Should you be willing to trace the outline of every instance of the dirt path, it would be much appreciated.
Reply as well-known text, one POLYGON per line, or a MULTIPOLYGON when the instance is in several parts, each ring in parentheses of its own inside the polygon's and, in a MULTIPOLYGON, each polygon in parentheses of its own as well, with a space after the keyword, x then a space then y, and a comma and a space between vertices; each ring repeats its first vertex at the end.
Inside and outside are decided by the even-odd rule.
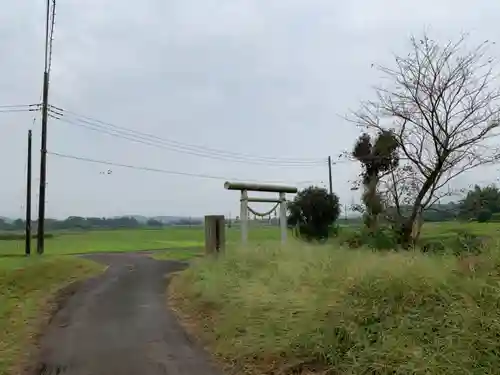
POLYGON ((165 295, 167 274, 186 267, 182 263, 169 261, 157 261, 141 254, 100 254, 87 257, 110 266, 102 276, 84 283, 55 316, 41 341, 41 354, 38 373, 45 375, 217 375, 218 374, 209 363, 209 357, 189 339, 177 322, 172 312, 168 310, 165 295))

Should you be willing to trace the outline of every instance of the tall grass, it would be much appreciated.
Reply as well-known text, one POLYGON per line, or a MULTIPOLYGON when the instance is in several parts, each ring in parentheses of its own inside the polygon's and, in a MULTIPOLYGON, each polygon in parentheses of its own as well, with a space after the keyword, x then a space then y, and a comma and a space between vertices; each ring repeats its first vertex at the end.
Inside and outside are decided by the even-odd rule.
POLYGON ((294 245, 283 249, 263 246, 251 249, 231 249, 224 257, 201 259, 172 282, 173 301, 183 316, 191 319, 215 354, 238 367, 250 365, 254 373, 270 373, 288 367, 304 367, 339 374, 500 374, 500 258, 495 251, 478 258, 459 260, 451 256, 426 255, 414 252, 396 253, 377 253, 364 250, 334 249, 330 247, 294 245))

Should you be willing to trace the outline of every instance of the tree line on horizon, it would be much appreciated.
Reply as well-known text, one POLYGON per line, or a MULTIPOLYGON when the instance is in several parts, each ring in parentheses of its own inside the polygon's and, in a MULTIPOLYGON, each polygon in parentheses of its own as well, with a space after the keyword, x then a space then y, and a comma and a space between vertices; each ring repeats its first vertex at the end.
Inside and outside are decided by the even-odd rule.
MULTIPOLYGON (((71 216, 63 220, 49 219, 45 219, 45 227, 47 231, 66 230, 81 230, 104 229, 124 229, 147 228, 160 228, 168 226, 177 225, 181 226, 186 225, 202 225, 201 219, 189 218, 182 218, 174 219, 166 223, 154 218, 150 218, 144 221, 129 216, 109 218, 71 216)), ((21 231, 25 229, 25 220, 21 219, 9 220, 2 218, 0 220, 0 231, 21 231)), ((37 221, 32 221, 32 230, 36 232, 37 225, 37 221)))

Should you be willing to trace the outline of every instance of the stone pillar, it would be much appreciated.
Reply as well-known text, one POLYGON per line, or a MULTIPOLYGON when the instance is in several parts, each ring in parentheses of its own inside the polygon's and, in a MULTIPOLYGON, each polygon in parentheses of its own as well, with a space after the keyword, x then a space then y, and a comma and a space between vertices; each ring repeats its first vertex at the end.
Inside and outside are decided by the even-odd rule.
POLYGON ((225 251, 225 244, 226 240, 225 235, 225 219, 223 215, 209 215, 205 217, 205 250, 206 254, 214 254, 221 253, 225 251))
POLYGON ((287 212, 286 195, 283 191, 279 193, 280 207, 280 217, 281 239, 281 243, 283 244, 286 242, 287 238, 287 212))
POLYGON ((247 190, 241 190, 240 209, 240 225, 241 237, 241 241, 243 245, 246 245, 248 241, 248 195, 247 190))

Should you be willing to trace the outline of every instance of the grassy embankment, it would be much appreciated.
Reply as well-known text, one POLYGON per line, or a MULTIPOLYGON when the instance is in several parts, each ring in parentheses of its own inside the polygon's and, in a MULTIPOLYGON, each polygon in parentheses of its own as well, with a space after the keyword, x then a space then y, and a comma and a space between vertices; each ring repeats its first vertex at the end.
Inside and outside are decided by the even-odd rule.
MULTIPOLYGON (((281 250, 275 244, 244 249, 230 248, 226 255, 217 259, 204 258, 195 262, 192 267, 174 279, 171 286, 173 304, 189 327, 206 343, 223 363, 242 373, 265 374, 280 370, 284 373, 351 374, 500 374, 500 254, 496 245, 486 250, 482 256, 466 260, 447 255, 427 255, 416 252, 375 252, 365 249, 352 250, 333 245, 314 246, 293 243, 281 250)), ((430 237, 441 236, 451 228, 451 224, 428 226, 426 235, 430 237)), ((497 226, 481 227, 490 234, 497 230, 497 226)))
POLYGON ((36 336, 47 319, 53 307, 53 297, 57 291, 75 281, 83 279, 102 272, 103 268, 95 263, 74 257, 48 257, 43 258, 35 257, 31 258, 15 257, 0 257, 0 375, 15 374, 21 373, 21 369, 29 359, 36 336))

